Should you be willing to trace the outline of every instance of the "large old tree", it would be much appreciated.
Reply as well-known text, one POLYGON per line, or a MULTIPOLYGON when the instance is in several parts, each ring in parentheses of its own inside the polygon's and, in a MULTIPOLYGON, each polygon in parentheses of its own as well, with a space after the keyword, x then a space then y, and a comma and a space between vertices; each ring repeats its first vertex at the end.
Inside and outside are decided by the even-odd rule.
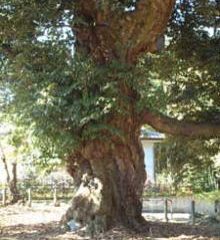
POLYGON ((63 221, 73 218, 83 224, 93 225, 96 231, 102 231, 119 223, 138 229, 144 222, 141 216, 142 209, 141 198, 145 180, 144 157, 140 139, 140 130, 145 123, 159 131, 171 134, 188 136, 194 138, 216 138, 220 136, 219 115, 219 73, 218 69, 219 53, 219 39, 218 35, 219 17, 219 1, 203 1, 145 0, 49 0, 44 1, 34 0, 0 0, 0 36, 2 77, 5 90, 6 110, 11 112, 17 121, 30 126, 34 134, 39 137, 39 144, 46 150, 52 148, 67 161, 68 171, 75 180, 78 190, 63 221), (167 50, 162 50, 165 30, 169 38, 166 42, 167 50))

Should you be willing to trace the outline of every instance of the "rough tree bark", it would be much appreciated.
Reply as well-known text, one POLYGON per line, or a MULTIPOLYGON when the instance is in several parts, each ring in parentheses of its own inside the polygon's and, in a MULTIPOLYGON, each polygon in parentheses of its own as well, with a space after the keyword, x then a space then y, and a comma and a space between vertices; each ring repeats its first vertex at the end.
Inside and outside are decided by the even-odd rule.
POLYGON ((134 11, 116 11, 112 6, 112 1, 105 0, 101 6, 96 0, 87 1, 79 0, 75 5, 74 15, 84 21, 84 23, 75 23, 73 27, 76 37, 77 51, 81 51, 93 58, 98 64, 106 64, 115 59, 127 64, 134 64, 142 53, 157 51, 157 41, 163 34, 172 11, 175 0, 141 0, 137 1, 134 11))
POLYGON ((63 221, 67 221, 73 218, 84 225, 89 224, 89 230, 96 232, 101 232, 117 224, 131 227, 138 230, 143 226, 144 221, 141 215, 142 209, 142 205, 141 200, 144 183, 146 179, 146 175, 144 167, 144 155, 139 137, 140 133, 139 129, 133 126, 127 121, 120 121, 123 125, 121 129, 125 130, 126 126, 129 131, 129 123, 132 130, 123 137, 119 137, 109 135, 103 131, 103 140, 97 140, 91 141, 84 146, 77 152, 70 156, 68 164, 68 171, 78 184, 78 190, 72 201, 72 205, 67 212, 67 214, 63 217, 63 221))

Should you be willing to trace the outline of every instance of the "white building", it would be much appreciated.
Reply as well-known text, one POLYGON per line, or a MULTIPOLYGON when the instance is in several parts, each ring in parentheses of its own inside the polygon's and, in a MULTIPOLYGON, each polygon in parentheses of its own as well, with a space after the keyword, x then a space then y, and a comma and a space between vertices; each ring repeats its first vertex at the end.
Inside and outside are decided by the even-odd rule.
POLYGON ((147 181, 154 183, 156 182, 155 169, 155 161, 154 148, 154 144, 160 142, 164 140, 165 136, 165 135, 160 133, 143 129, 142 130, 141 139, 144 150, 145 156, 145 167, 147 174, 147 181))

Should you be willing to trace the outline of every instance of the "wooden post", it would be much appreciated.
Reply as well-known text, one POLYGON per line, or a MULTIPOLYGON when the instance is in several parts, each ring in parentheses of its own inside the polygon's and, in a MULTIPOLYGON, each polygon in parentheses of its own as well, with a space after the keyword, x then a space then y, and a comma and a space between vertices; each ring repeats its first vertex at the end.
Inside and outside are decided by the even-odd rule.
POLYGON ((214 211, 215 209, 215 214, 220 214, 220 204, 219 200, 215 200, 215 201, 214 205, 215 203, 214 208, 215 208, 214 211))
POLYGON ((5 187, 2 191, 2 203, 4 207, 6 204, 6 189, 5 187))
POLYGON ((219 200, 215 200, 215 207, 214 205, 215 209, 215 217, 217 221, 220 221, 220 201, 219 200))
POLYGON ((32 205, 32 201, 31 188, 29 188, 28 191, 28 207, 31 207, 32 205))
POLYGON ((193 199, 191 202, 191 219, 193 226, 195 223, 195 202, 193 199))
POLYGON ((173 203, 171 199, 170 202, 170 206, 171 216, 172 221, 173 219, 173 203))
POLYGON ((57 189, 55 186, 53 194, 53 205, 56 206, 57 206, 57 189))
POLYGON ((164 201, 164 210, 165 220, 167 223, 169 219, 168 218, 168 201, 166 198, 164 201))
POLYGON ((64 181, 62 184, 62 200, 64 198, 65 186, 64 181))

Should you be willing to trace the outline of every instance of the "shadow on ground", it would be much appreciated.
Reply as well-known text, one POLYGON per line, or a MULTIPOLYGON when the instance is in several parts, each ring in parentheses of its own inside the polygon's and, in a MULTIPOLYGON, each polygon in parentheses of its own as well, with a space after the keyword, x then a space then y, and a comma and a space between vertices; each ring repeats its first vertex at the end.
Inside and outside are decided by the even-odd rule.
MULTIPOLYGON (((126 240, 157 239, 197 239, 220 239, 220 225, 203 225, 193 226, 185 224, 175 223, 167 223, 149 222, 149 234, 141 233, 137 234, 123 228, 117 228, 110 231, 94 239, 126 240)), ((72 232, 65 233, 64 229, 61 229, 57 222, 52 222, 48 224, 26 225, 20 225, 5 227, 0 230, 0 239, 3 240, 67 240, 90 239, 85 233, 81 231, 76 233, 72 232)))
POLYGON ((65 231, 61 229, 58 223, 59 222, 51 222, 47 224, 26 225, 21 224, 13 226, 5 227, 3 227, 0 231, 0 240, 40 240, 53 239, 60 235, 65 233, 65 231))

